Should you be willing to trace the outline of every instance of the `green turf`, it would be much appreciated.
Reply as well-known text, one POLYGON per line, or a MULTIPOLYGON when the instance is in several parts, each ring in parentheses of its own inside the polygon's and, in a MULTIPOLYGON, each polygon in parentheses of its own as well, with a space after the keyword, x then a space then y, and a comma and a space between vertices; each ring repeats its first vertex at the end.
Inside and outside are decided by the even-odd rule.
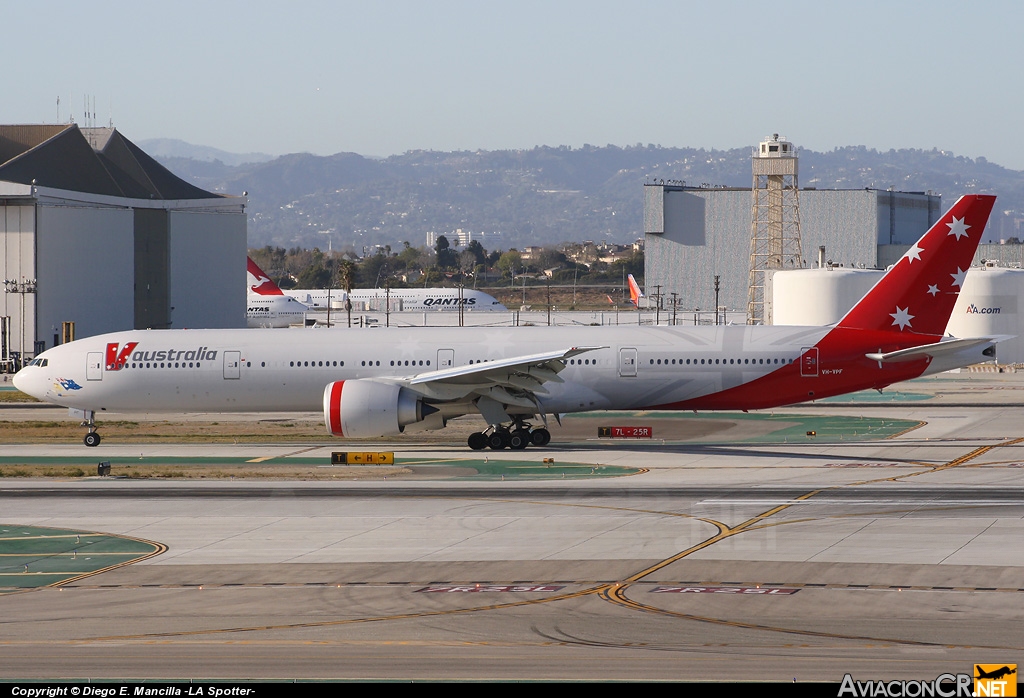
MULTIPOLYGON (((537 461, 529 461, 491 460, 487 457, 474 457, 463 459, 451 459, 443 462, 431 461, 422 464, 425 468, 432 464, 439 464, 449 467, 459 467, 470 468, 476 471, 474 475, 458 476, 451 478, 459 480, 529 480, 582 479, 614 477, 637 474, 642 471, 638 468, 614 466, 603 466, 557 461, 547 464, 537 461)), ((414 466, 421 465, 412 459, 402 461, 401 465, 414 466)))
POLYGON ((875 440, 889 438, 919 426, 920 422, 913 420, 828 415, 824 416, 814 415, 729 412, 686 413, 678 412, 592 412, 571 415, 573 419, 593 419, 607 422, 642 419, 669 418, 680 420, 725 420, 735 422, 744 421, 778 423, 778 428, 766 434, 743 436, 732 430, 727 440, 716 434, 704 438, 692 439, 692 443, 773 443, 815 440, 828 441, 875 440), (816 432, 812 438, 807 435, 808 431, 816 432))
POLYGON ((47 528, 0 523, 0 594, 30 588, 59 584, 70 579, 112 567, 129 563, 162 551, 162 545, 139 540, 83 531, 47 528))
MULTIPOLYGON (((428 470, 433 467, 442 468, 456 467, 473 469, 477 474, 470 476, 454 476, 450 479, 504 479, 508 480, 616 477, 639 473, 637 468, 607 467, 596 468, 590 465, 577 463, 544 464, 539 456, 534 460, 490 460, 489 456, 483 454, 462 458, 436 459, 397 459, 395 465, 399 467, 416 467, 428 470)), ((145 470, 146 465, 214 466, 278 465, 331 467, 328 458, 292 458, 283 456, 250 463, 251 458, 208 457, 154 457, 147 458, 110 458, 112 476, 147 477, 145 470), (128 467, 133 468, 131 473, 125 472, 128 467)), ((90 475, 96 475, 97 458, 44 456, 34 457, 12 457, 0 456, 0 466, 13 466, 39 465, 56 467, 78 465, 90 475)), ((341 471, 350 466, 335 466, 341 471)))
POLYGON ((912 420, 841 416, 775 415, 758 415, 765 420, 790 424, 768 434, 746 438, 743 442, 766 443, 810 441, 850 441, 886 439, 919 426, 920 422, 912 420), (814 432, 809 437, 808 432, 814 432))
POLYGON ((920 401, 933 399, 934 395, 910 392, 896 391, 881 393, 871 390, 826 398, 819 401, 826 403, 884 403, 920 401))

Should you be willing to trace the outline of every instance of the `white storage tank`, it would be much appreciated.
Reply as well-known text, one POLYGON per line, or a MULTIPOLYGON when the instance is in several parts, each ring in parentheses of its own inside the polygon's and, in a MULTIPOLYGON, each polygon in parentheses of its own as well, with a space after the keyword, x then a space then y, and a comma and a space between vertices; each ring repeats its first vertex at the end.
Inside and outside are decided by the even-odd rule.
POLYGON ((996 348, 998 363, 1007 364, 1024 362, 1024 330, 1021 326, 1021 318, 1018 312, 1018 300, 1024 290, 1024 270, 993 267, 976 267, 969 270, 947 327, 947 333, 957 337, 968 337, 998 335, 1013 335, 1014 338, 999 343, 996 348))
POLYGON ((856 304, 885 273, 878 270, 832 268, 775 271, 770 278, 771 315, 770 323, 776 325, 826 325, 838 322, 846 312, 856 304))
MULTIPOLYGON (((974 267, 969 270, 961 293, 951 315, 946 332, 956 337, 1007 335, 1014 337, 997 345, 997 359, 1000 364, 1024 363, 1024 329, 1018 309, 1018 300, 1024 292, 1024 270, 993 267, 974 267)), ((833 269, 777 271, 771 277, 772 323, 778 325, 825 325, 837 322, 885 273, 878 270, 833 269)))

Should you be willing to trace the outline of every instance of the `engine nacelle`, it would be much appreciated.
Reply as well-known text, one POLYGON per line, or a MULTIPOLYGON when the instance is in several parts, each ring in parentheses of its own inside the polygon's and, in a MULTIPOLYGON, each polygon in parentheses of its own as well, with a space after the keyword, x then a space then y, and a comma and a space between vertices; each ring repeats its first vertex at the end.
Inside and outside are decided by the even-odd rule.
POLYGON ((326 427, 331 434, 343 437, 364 438, 400 434, 406 425, 416 423, 439 410, 423 402, 421 397, 403 387, 393 384, 357 379, 333 382, 327 385, 324 392, 324 414, 326 427))

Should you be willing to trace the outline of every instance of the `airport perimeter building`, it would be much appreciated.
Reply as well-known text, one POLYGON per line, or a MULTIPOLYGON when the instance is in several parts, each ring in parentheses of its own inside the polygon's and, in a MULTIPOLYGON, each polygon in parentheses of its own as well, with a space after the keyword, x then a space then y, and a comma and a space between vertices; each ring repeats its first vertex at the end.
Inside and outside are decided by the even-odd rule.
MULTIPOLYGON (((663 308, 671 310, 672 294, 676 292, 680 309, 715 309, 714 276, 720 276, 719 306, 744 312, 747 306, 750 263, 752 193, 750 188, 703 188, 648 183, 645 187, 644 215, 645 237, 645 291, 650 297, 659 285, 663 308)), ((800 189, 799 198, 803 267, 817 266, 819 246, 825 246, 825 260, 845 268, 883 268, 893 263, 939 218, 943 210, 940 196, 930 193, 912 193, 870 189, 852 190, 800 189)))
POLYGON ((77 338, 113 331, 149 328, 224 328, 245 326, 246 198, 210 193, 179 179, 113 128, 83 128, 67 125, 0 125, 0 273, 5 284, 0 304, 5 360, 11 352, 23 352, 23 360, 62 340, 63 323, 73 323, 77 338))

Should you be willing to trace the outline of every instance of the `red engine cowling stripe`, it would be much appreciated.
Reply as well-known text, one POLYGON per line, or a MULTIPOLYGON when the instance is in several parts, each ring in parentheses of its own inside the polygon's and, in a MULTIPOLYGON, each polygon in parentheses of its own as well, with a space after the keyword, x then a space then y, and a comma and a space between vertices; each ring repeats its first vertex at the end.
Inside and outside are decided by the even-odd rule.
POLYGON ((341 421, 341 397, 345 381, 339 381, 332 384, 329 406, 329 412, 331 433, 343 437, 341 421))

